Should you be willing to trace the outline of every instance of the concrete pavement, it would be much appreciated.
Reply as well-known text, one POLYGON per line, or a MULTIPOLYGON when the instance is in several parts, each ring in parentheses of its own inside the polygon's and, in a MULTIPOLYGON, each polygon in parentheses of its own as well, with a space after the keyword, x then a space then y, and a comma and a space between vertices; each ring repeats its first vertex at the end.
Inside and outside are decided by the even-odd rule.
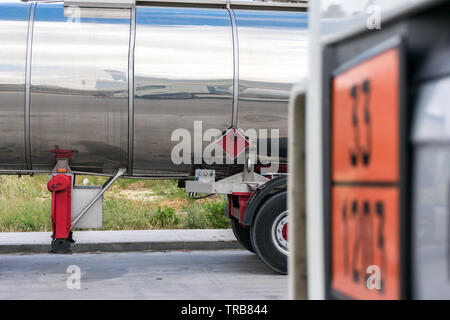
POLYGON ((0 299, 234 299, 287 299, 287 277, 276 274, 263 264, 255 255, 243 250, 219 250, 221 251, 159 252, 82 254, 63 255, 41 254, 13 255, 0 255, 0 299), (70 289, 66 283, 74 283, 69 279, 75 275, 71 273, 78 268, 80 277, 80 289, 70 289))
MULTIPOLYGON (((148 250, 156 251, 169 250, 205 250, 236 249, 241 247, 234 236, 231 229, 204 229, 200 230, 153 230, 131 231, 75 231, 73 236, 76 242, 72 247, 72 252, 95 252, 97 251, 106 252, 143 251, 148 250)), ((0 254, 9 253, 47 253, 51 242, 51 232, 9 232, 7 233, 0 233, 0 254)))

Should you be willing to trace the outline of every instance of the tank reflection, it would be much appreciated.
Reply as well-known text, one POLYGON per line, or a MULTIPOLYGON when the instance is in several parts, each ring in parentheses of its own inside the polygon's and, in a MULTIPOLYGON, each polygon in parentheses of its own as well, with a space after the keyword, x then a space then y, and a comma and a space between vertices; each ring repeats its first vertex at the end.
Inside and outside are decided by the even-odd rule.
MULTIPOLYGON (((286 161, 287 123, 287 108, 290 89, 306 72, 306 38, 303 30, 306 26, 306 15, 298 13, 235 10, 239 42, 239 54, 234 55, 233 38, 230 11, 222 9, 207 9, 137 6, 136 11, 136 28, 134 70, 134 144, 133 159, 134 175, 175 177, 192 175, 193 164, 175 165, 171 159, 172 148, 177 142, 171 142, 172 131, 182 128, 187 129, 193 138, 194 121, 201 121, 203 132, 211 128, 223 131, 232 125, 234 79, 234 61, 239 62, 239 104, 238 127, 242 129, 280 129, 282 163, 286 161)), ((40 3, 36 5, 32 35, 31 60, 30 128, 31 162, 33 170, 51 170, 55 164, 52 151, 57 146, 62 149, 76 151, 71 164, 73 170, 111 174, 121 167, 126 167, 130 158, 128 154, 129 64, 131 21, 131 9, 111 9, 111 15, 74 17, 65 15, 63 3, 40 3)), ((1 154, 0 169, 25 169, 24 129, 25 79, 28 21, 31 4, 0 4, 0 39, 4 45, 0 47, 0 103, 2 114, 0 121, 2 131, 0 148, 1 154)), ((211 142, 205 140, 203 147, 211 142)))
POLYGON ((202 121, 203 130, 214 128, 223 130, 231 126, 233 83, 233 46, 230 16, 226 10, 173 8, 137 8, 137 19, 135 65, 135 119, 134 174, 154 174, 166 172, 192 172, 192 165, 174 165, 170 158, 173 145, 169 140, 174 129, 183 128, 189 130, 193 138, 194 121, 202 121))
POLYGON ((33 169, 47 169, 54 165, 54 155, 50 152, 56 144, 62 149, 77 150, 77 154, 70 163, 74 170, 97 171, 108 173, 115 171, 119 167, 126 167, 127 160, 128 128, 128 55, 131 10, 125 9, 128 18, 84 18, 72 20, 64 15, 63 4, 38 4, 36 10, 33 37, 31 81, 31 150, 33 169))
POLYGON ((0 121, 0 150, 1 158, 0 169, 25 169, 24 126, 25 82, 25 66, 28 23, 30 4, 3 4, 0 13, 0 108, 1 112, 0 121))
MULTIPOLYGON (((259 129, 279 129, 280 145, 279 155, 281 163, 285 163, 287 159, 287 124, 289 95, 293 85, 306 76, 308 71, 307 54, 307 14, 296 12, 280 12, 241 10, 235 10, 239 39, 239 111, 238 126, 245 130, 250 128, 259 129)), ((270 157, 271 153, 268 153, 267 161, 277 161, 276 157, 270 157)))

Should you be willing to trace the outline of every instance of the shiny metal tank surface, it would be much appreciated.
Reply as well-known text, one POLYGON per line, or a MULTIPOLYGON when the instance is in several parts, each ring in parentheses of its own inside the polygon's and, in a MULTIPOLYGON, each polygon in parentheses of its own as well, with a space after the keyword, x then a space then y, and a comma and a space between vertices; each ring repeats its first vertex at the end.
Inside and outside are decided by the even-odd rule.
MULTIPOLYGON (((161 177, 174 178, 191 176, 197 164, 174 164, 171 158, 172 149, 178 142, 172 140, 172 133, 178 129, 185 129, 191 135, 192 159, 200 157, 203 149, 195 148, 194 136, 213 128, 222 133, 232 126, 242 129, 279 129, 280 135, 281 163, 286 162, 287 110, 290 88, 307 72, 306 51, 306 14, 299 12, 263 11, 211 8, 138 6, 134 8, 98 9, 91 14, 80 14, 77 8, 64 7, 63 3, 0 3, 0 150, 0 169, 2 173, 11 172, 50 171, 55 165, 55 149, 72 151, 71 169, 82 172, 111 175, 123 166, 129 176, 157 178, 161 177), (201 131, 194 133, 194 122, 201 123, 201 131)), ((225 175, 230 174, 234 167, 227 165, 212 165, 225 175)), ((212 141, 203 141, 200 145, 204 147, 212 141)))
POLYGON ((233 41, 230 17, 227 10, 215 9, 137 7, 136 14, 135 84, 135 96, 134 105, 135 121, 133 174, 139 175, 192 172, 192 165, 174 165, 170 159, 171 151, 174 145, 171 141, 172 132, 177 129, 187 129, 194 139, 194 121, 201 121, 203 131, 213 127, 223 131, 231 125, 233 88, 233 41))
POLYGON ((26 169, 25 164, 25 143, 24 126, 25 85, 27 44, 28 24, 31 4, 17 3, 6 3, 0 5, 0 106, 0 169, 13 170, 26 169))
MULTIPOLYGON (((270 150, 272 129, 279 129, 279 156, 282 161, 287 161, 287 132, 288 102, 293 83, 297 83, 301 78, 305 76, 308 69, 307 60, 307 14, 295 12, 259 11, 248 10, 234 10, 236 19, 239 42, 239 106, 238 127, 244 130, 251 129, 267 129, 267 148, 270 150)), ((265 136, 259 135, 261 141, 265 136)))
POLYGON ((30 115, 31 161, 33 169, 48 169, 55 165, 54 155, 51 151, 57 146, 62 149, 74 150, 73 158, 70 163, 74 170, 108 172, 127 165, 128 121, 128 51, 130 32, 130 9, 122 10, 125 14, 123 18, 86 18, 72 19, 64 16, 63 4, 49 4, 37 3, 34 20, 32 53, 30 115))

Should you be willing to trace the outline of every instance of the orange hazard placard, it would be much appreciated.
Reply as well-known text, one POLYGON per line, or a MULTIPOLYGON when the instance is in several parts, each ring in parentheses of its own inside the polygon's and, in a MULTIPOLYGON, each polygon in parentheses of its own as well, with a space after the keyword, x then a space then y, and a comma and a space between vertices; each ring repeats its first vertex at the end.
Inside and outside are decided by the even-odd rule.
POLYGON ((332 180, 337 181, 399 181, 399 175, 398 161, 399 157, 399 56, 398 49, 394 48, 384 52, 336 76, 333 81, 332 140, 332 180))
POLYGON ((400 157, 400 92, 400 49, 396 47, 387 50, 337 74, 333 79, 332 86, 331 131, 331 235, 331 266, 330 271, 331 287, 334 291, 351 298, 362 299, 399 299, 401 290, 400 271, 400 177, 399 165, 400 157))
POLYGON ((394 187, 355 187, 339 186, 332 189, 332 254, 331 258, 332 268, 331 277, 332 287, 350 298, 365 299, 398 299, 400 294, 399 261, 399 189, 394 187))

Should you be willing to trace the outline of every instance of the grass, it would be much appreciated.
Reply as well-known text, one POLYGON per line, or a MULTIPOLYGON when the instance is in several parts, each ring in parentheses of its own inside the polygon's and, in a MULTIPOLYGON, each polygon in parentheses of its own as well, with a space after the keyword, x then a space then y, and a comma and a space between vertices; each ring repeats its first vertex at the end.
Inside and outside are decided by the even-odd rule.
MULTIPOLYGON (((150 180, 120 179, 104 194, 103 211, 103 230, 137 230, 160 229, 195 229, 218 228, 230 228, 229 220, 224 214, 226 202, 224 197, 217 195, 199 200, 190 199, 183 190, 177 187, 177 181, 171 180, 150 180)), ((49 176, 37 175, 32 177, 0 176, 0 232, 51 231, 51 195, 46 186, 49 176)), ((77 184, 81 184, 84 180, 90 185, 101 185, 106 181, 106 177, 90 176, 77 176, 77 184)))

